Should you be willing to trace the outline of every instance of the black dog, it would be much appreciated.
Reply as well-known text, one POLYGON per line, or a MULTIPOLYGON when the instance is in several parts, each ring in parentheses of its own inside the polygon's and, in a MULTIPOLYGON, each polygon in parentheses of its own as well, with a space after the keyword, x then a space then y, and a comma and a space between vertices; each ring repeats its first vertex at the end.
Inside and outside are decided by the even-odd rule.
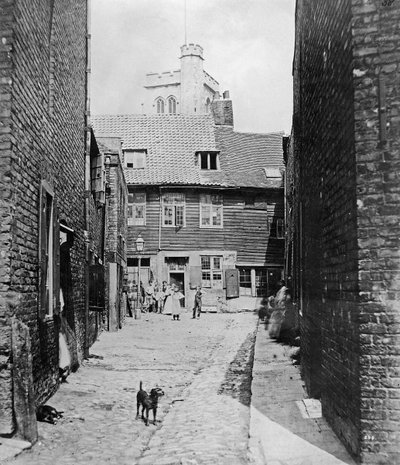
POLYGON ((153 424, 156 425, 156 418, 158 403, 158 397, 165 395, 162 389, 157 387, 152 389, 149 396, 147 392, 142 389, 142 381, 140 381, 140 386, 139 390, 137 394, 137 414, 136 418, 138 418, 140 406, 142 406, 142 418, 145 422, 146 426, 148 426, 149 415, 149 411, 153 409, 153 424), (146 410, 146 417, 144 417, 144 413, 146 410))
POLYGON ((62 417, 63 412, 59 412, 54 408, 48 405, 41 405, 37 408, 36 413, 36 417, 38 421, 51 423, 52 424, 56 424, 58 419, 62 417))

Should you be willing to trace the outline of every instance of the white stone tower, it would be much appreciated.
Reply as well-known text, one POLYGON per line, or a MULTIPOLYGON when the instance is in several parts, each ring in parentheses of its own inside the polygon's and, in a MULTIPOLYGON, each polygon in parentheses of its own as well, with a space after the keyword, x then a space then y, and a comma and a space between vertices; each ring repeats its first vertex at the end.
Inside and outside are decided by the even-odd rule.
POLYGON ((181 107, 180 112, 184 114, 200 114, 204 113, 203 90, 204 82, 203 57, 203 49, 200 45, 194 44, 187 44, 182 46, 181 47, 181 92, 180 101, 181 107))

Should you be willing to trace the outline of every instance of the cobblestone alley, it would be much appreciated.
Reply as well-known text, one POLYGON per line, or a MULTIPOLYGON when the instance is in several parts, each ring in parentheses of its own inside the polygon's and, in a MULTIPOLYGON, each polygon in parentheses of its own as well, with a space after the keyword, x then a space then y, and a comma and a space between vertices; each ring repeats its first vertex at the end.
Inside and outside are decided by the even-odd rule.
POLYGON ((57 425, 39 423, 39 441, 33 448, 10 461, 14 465, 118 464, 123 465, 201 464, 238 465, 247 463, 251 369, 252 352, 257 322, 257 316, 249 313, 231 314, 205 314, 198 320, 193 320, 187 312, 180 321, 173 321, 170 316, 154 314, 140 320, 129 319, 125 327, 118 333, 103 333, 91 350, 91 357, 68 380, 48 403, 65 414, 57 425), (146 391, 158 384, 166 393, 161 399, 158 414, 159 424, 146 427, 142 419, 136 419, 136 394, 141 380, 146 391))

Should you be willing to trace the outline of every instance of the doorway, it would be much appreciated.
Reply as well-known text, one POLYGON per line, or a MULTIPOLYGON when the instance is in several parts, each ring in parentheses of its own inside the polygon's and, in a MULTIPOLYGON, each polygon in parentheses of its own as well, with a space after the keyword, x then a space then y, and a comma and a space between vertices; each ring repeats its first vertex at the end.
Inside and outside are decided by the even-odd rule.
MULTIPOLYGON (((185 274, 182 270, 182 272, 170 272, 169 275, 169 281, 171 285, 176 285, 183 294, 185 294, 185 274)), ((185 307, 186 297, 180 300, 181 307, 185 307)))

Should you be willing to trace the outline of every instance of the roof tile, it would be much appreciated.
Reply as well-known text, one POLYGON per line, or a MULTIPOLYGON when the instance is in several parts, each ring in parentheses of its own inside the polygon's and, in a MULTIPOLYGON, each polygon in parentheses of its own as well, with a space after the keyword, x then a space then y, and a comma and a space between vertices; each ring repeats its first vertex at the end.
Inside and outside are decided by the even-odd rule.
POLYGON ((125 176, 128 184, 157 185, 161 184, 204 185, 227 187, 275 187, 276 181, 272 183, 266 176, 264 167, 283 167, 282 140, 283 133, 257 134, 234 132, 232 127, 216 126, 211 115, 100 115, 92 117, 92 126, 97 137, 117 136, 121 138, 123 150, 147 149, 146 167, 142 169, 125 168, 125 176), (199 151, 216 151, 220 150, 220 164, 221 170, 215 171, 200 170, 196 163, 195 153, 199 151))

